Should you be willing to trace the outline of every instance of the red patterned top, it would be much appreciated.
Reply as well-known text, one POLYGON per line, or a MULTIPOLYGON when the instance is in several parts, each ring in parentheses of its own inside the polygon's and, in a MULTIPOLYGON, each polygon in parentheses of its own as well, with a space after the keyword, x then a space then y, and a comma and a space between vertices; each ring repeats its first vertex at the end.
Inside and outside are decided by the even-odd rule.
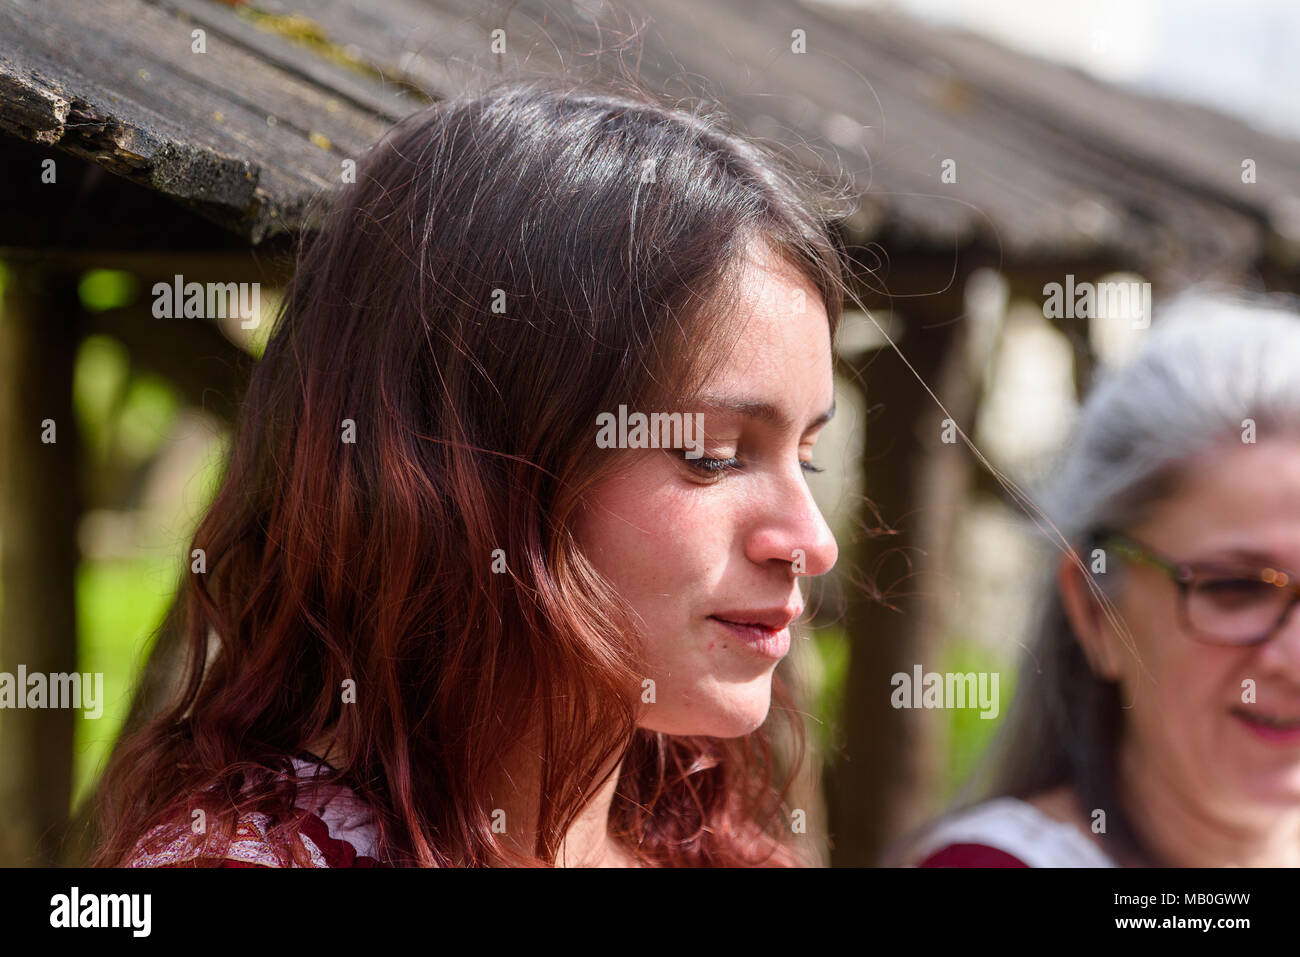
MULTIPOLYGON (((341 785, 322 783, 300 789, 295 806, 304 810, 312 807, 299 826, 298 833, 314 867, 384 867, 376 852, 377 832, 371 809, 350 789, 341 785)), ((224 852, 208 848, 206 840, 196 840, 186 820, 157 825, 142 839, 123 866, 129 867, 175 867, 196 866, 199 861, 220 860, 219 867, 281 867, 268 836, 272 820, 261 812, 249 812, 240 817, 232 840, 224 852), (155 851, 144 851, 141 846, 145 842, 168 837, 172 839, 155 851)), ((298 776, 311 780, 322 762, 292 758, 298 776)))

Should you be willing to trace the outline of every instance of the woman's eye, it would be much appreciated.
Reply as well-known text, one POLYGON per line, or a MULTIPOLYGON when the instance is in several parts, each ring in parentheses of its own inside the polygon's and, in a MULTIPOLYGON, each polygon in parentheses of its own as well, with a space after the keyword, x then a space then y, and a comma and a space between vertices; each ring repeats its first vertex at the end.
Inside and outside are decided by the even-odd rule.
POLYGON ((1275 599, 1281 591, 1274 586, 1257 578, 1222 578, 1197 582, 1194 588, 1221 607, 1240 606, 1275 599))
MULTIPOLYGON (((737 456, 722 458, 703 457, 697 458, 684 458, 688 465, 698 472, 711 477, 718 477, 727 472, 741 469, 740 461, 737 456)), ((801 469, 808 473, 821 473, 826 471, 810 461, 800 460, 799 464, 801 469)))
POLYGON ((715 476, 739 467, 739 459, 735 456, 726 458, 710 458, 706 457, 696 458, 685 458, 686 462, 697 471, 710 476, 715 476))

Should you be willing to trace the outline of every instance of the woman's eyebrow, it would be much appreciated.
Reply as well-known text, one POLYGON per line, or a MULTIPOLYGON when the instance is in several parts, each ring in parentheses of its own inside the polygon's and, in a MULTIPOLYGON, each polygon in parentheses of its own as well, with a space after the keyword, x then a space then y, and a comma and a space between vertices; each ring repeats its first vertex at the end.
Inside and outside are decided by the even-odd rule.
MULTIPOLYGON (((693 403, 696 407, 695 411, 702 411, 706 416, 709 412, 742 416, 766 423, 782 430, 791 430, 795 427, 788 415, 773 404, 765 402, 706 395, 700 397, 693 403)), ((811 431, 829 422, 837 411, 834 401, 830 407, 810 421, 803 429, 804 433, 811 431)))

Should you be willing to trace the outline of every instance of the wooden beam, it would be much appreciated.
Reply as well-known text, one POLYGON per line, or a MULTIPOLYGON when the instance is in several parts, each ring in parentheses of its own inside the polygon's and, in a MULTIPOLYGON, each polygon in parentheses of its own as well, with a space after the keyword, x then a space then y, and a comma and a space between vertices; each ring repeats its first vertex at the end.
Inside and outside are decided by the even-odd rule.
POLYGON ((156 281, 168 281, 179 272, 187 281, 208 282, 258 282, 268 286, 279 286, 287 282, 293 271, 292 253, 288 247, 276 247, 272 253, 265 249, 201 250, 174 251, 159 249, 71 249, 0 246, 0 260, 11 262, 18 270, 43 265, 56 265, 65 270, 82 272, 92 269, 124 270, 136 275, 147 287, 156 281))

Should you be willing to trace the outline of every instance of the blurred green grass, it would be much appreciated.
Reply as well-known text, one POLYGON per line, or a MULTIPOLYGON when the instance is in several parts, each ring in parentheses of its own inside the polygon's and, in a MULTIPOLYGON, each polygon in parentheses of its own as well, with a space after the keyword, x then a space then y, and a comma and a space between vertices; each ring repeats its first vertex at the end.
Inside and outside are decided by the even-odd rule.
POLYGON ((174 593, 181 569, 180 561, 140 558, 125 560, 83 561, 78 570, 77 584, 78 644, 78 671, 104 674, 104 701, 102 715, 96 719, 81 718, 77 721, 74 743, 73 809, 94 786, 128 711, 136 679, 153 643, 153 636, 174 593))

